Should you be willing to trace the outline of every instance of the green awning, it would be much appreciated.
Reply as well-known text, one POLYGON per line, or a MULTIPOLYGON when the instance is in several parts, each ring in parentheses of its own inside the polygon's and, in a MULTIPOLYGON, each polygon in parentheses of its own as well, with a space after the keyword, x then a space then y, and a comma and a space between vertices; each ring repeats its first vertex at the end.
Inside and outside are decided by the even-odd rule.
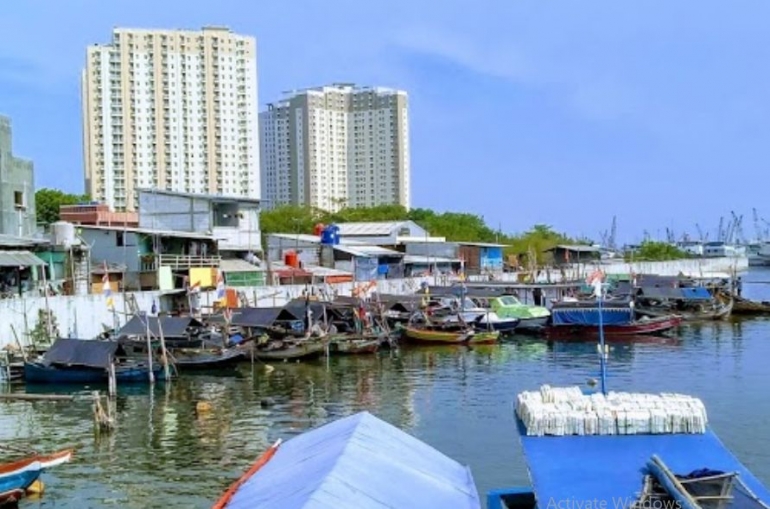
POLYGON ((29 251, 0 251, 0 267, 19 267, 42 266, 46 265, 45 262, 29 251))

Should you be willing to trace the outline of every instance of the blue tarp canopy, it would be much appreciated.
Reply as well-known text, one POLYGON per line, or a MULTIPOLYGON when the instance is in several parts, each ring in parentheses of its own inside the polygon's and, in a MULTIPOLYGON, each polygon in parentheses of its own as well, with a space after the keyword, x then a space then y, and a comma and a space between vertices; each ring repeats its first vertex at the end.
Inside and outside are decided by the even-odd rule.
POLYGON ((238 489, 225 507, 232 509, 418 509, 480 509, 481 505, 471 473, 468 469, 412 436, 366 412, 362 412, 336 421, 293 438, 280 446, 273 457, 238 489))
POLYGON ((640 296, 650 299, 661 300, 711 300, 712 296, 706 288, 700 287, 687 287, 683 288, 675 287, 641 287, 640 296))
POLYGON ((690 288, 681 288, 682 293, 684 298, 690 300, 708 300, 712 299, 712 295, 710 293, 707 288, 701 287, 692 287, 690 288))
MULTIPOLYGON (((598 326, 600 314, 598 307, 584 307, 552 308, 552 319, 554 325, 581 325, 598 326)), ((632 308, 628 307, 612 307, 608 306, 602 308, 602 314, 601 314, 603 325, 620 325, 629 323, 633 320, 634 316, 632 308)))
POLYGON ((705 468, 726 472, 736 472, 742 482, 766 503, 770 501, 770 492, 725 446, 710 429, 704 434, 630 435, 604 436, 547 436, 543 437, 525 436, 521 438, 532 485, 539 507, 545 508, 550 500, 591 501, 590 508, 607 507, 629 507, 619 502, 636 500, 638 493, 642 487, 643 475, 648 459, 657 454, 676 475, 686 475, 696 470, 705 468))

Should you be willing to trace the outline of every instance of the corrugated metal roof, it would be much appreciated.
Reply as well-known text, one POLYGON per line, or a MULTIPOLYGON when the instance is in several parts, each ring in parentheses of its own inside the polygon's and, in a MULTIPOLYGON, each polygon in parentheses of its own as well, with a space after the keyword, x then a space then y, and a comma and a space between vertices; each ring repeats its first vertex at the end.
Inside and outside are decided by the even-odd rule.
POLYGON ((359 245, 335 245, 333 249, 350 254, 353 256, 362 257, 388 256, 399 257, 404 256, 403 253, 393 250, 377 246, 359 245))
POLYGON ((422 264, 449 263, 460 263, 462 260, 454 258, 448 258, 431 256, 411 255, 405 255, 404 258, 404 264, 422 264))
POLYGON ((305 508, 365 509, 406 508, 436 509, 441 508, 480 509, 481 505, 472 475, 469 469, 412 436, 366 412, 362 412, 325 425, 289 440, 278 447, 274 456, 239 487, 225 506, 229 509, 264 508, 298 509, 305 508))
POLYGON ((601 250, 597 247, 586 245, 558 245, 554 247, 544 251, 548 252, 553 251, 560 249, 574 252, 584 252, 599 253, 601 250))
POLYGON ((337 225, 339 228, 339 235, 344 236, 354 236, 359 235, 364 236, 389 235, 395 230, 411 222, 409 221, 394 221, 390 222, 361 222, 341 223, 337 225))
POLYGON ((36 245, 47 244, 51 243, 47 239, 43 239, 34 237, 21 237, 12 235, 0 234, 0 246, 11 247, 31 247, 36 245))
POLYGON ((463 246, 486 247, 498 247, 503 248, 508 246, 504 244, 491 243, 477 242, 467 242, 459 241, 456 243, 463 246))
POLYGON ((150 235, 154 235, 163 237, 182 238, 200 239, 211 240, 216 240, 215 236, 192 232, 175 231, 167 230, 162 230, 143 228, 115 226, 87 225, 76 225, 76 229, 87 230, 116 231, 122 231, 150 235))
POLYGON ((0 266, 5 267, 18 267, 41 266, 45 265, 44 261, 28 251, 0 251, 0 266))

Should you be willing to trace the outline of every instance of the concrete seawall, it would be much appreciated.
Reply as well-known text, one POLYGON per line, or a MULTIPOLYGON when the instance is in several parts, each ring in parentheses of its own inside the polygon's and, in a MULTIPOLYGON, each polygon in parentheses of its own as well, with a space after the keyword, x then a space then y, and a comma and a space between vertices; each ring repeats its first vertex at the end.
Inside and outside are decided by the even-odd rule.
MULTIPOLYGON (((148 292, 132 292, 125 295, 113 294, 115 313, 107 307, 105 297, 99 294, 76 296, 57 296, 48 298, 48 305, 57 322, 60 335, 82 338, 93 338, 103 332, 105 328, 114 326, 116 314, 120 325, 126 322, 126 312, 129 308, 126 300, 135 299, 139 310, 150 312, 154 303, 163 311, 170 311, 163 308, 165 299, 161 299, 161 292, 156 291, 148 292)), ((22 344, 28 344, 27 335, 38 323, 39 310, 46 310, 46 299, 42 297, 0 300, 0 348, 15 343, 14 330, 22 344)), ((238 288, 248 297, 250 304, 265 307, 282 305, 294 298, 301 296, 303 291, 308 288, 304 285, 286 285, 284 286, 238 288)), ((419 288, 424 278, 378 280, 376 287, 379 292, 386 294, 400 294, 413 293, 419 288)), ((350 296, 355 288, 366 288, 366 284, 340 283, 342 284, 315 286, 328 295, 332 294, 350 296)), ((200 293, 199 302, 205 306, 216 301, 215 291, 200 293)))

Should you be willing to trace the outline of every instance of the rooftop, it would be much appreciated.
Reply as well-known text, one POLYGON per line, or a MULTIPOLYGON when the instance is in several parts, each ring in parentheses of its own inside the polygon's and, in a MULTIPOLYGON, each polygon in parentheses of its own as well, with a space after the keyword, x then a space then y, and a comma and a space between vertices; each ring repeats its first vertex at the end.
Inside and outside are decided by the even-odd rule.
POLYGON ((0 247, 31 247, 41 245, 50 244, 49 240, 44 238, 30 237, 22 237, 11 235, 0 234, 0 247))
POLYGON ((238 196, 220 195, 196 193, 182 192, 155 189, 141 188, 136 190, 140 194, 146 194, 159 195, 174 196, 221 202, 230 202, 259 205, 262 200, 251 198, 238 196))
POLYGON ((80 230, 91 230, 112 231, 129 232, 163 237, 182 238, 209 240, 217 240, 214 236, 193 232, 186 232, 166 230, 160 230, 144 228, 115 226, 93 225, 76 225, 76 228, 80 230))
POLYGON ((558 250, 564 250, 574 252, 597 253, 601 253, 601 249, 598 247, 586 245, 558 245, 551 248, 544 250, 547 252, 552 252, 558 250))
POLYGON ((340 236, 372 236, 389 235, 395 230, 406 224, 412 223, 411 221, 405 220, 403 221, 375 222, 350 222, 337 224, 340 236))

